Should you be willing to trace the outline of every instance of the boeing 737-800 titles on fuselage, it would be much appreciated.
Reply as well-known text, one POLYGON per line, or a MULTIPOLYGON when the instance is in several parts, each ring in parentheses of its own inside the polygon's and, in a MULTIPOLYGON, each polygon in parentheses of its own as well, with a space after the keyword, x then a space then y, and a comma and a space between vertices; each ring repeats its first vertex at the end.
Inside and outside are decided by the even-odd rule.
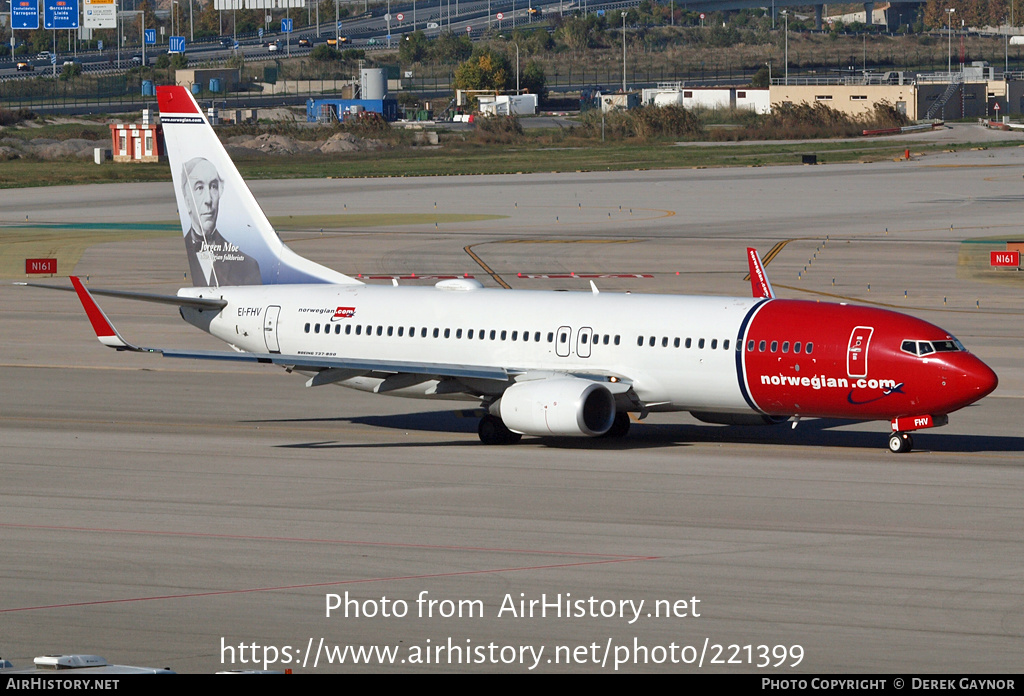
POLYGON ((174 357, 271 363, 308 376, 307 387, 331 384, 398 396, 473 400, 486 409, 479 426, 480 439, 487 444, 513 443, 523 436, 622 436, 629 429, 629 412, 688 411, 701 420, 717 423, 768 423, 809 416, 891 422, 890 450, 903 453, 913 447, 909 431, 946 424, 948 414, 977 401, 997 387, 996 374, 943 329, 907 315, 870 307, 776 299, 755 250, 747 250, 753 289, 752 298, 626 294, 486 289, 473 279, 444 280, 433 287, 372 286, 296 255, 281 242, 194 100, 185 87, 157 87, 160 113, 194 287, 181 289, 176 297, 86 289, 76 277, 71 279, 102 344, 121 350, 153 352, 174 357), (136 347, 122 338, 92 298, 97 293, 178 305, 183 319, 233 346, 233 351, 183 351, 136 347))

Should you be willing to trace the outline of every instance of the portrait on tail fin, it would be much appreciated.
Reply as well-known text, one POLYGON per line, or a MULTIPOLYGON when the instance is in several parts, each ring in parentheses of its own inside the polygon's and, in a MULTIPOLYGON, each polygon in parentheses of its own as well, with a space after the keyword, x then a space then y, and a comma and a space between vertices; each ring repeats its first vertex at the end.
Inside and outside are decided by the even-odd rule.
POLYGON ((262 283, 259 263, 222 236, 217 227, 224 182, 215 166, 205 158, 196 156, 183 164, 181 177, 182 195, 191 225, 185 235, 185 242, 193 285, 213 287, 242 285, 257 285, 262 283))

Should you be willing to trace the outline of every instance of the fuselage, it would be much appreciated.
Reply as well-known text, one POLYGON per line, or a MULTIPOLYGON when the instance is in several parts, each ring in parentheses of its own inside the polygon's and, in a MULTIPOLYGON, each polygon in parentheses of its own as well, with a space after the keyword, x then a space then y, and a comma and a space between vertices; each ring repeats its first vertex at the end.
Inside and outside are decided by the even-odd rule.
MULTIPOLYGON (((184 318, 242 350, 249 352, 502 367, 517 373, 543 372, 607 376, 627 381, 644 409, 777 416, 831 417, 870 420, 923 414, 944 415, 982 398, 997 386, 994 373, 941 328, 907 315, 877 308, 792 300, 577 292, 490 290, 454 282, 455 289, 358 285, 297 285, 183 289, 179 294, 223 297, 229 304, 214 317, 185 308, 184 318)), ((367 374, 338 382, 344 385, 374 391, 385 377, 367 374)), ((436 383, 422 382, 388 392, 408 396, 434 396, 436 383)), ((475 386, 458 395, 464 398, 494 398, 502 392, 475 386)))

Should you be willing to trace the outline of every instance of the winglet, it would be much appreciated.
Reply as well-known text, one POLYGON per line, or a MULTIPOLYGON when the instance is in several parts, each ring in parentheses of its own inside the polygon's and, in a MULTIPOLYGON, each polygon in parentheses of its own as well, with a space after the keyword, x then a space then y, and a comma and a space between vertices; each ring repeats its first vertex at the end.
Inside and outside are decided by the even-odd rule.
POLYGON ((119 350, 128 350, 137 351, 139 348, 127 342, 122 338, 88 291, 77 276, 71 276, 70 279, 91 323, 99 341, 104 345, 119 350))
POLYGON ((774 299, 775 295, 768 278, 761 260, 755 248, 748 248, 747 252, 753 298, 761 298, 774 299))

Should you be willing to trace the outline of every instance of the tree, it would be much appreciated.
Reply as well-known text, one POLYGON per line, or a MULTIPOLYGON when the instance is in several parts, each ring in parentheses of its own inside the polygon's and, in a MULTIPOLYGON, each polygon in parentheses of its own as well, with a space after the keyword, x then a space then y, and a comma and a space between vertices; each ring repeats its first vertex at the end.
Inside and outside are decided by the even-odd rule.
POLYGON ((473 53, 473 45, 469 37, 461 34, 457 36, 449 31, 440 34, 433 42, 433 59, 440 63, 457 63, 469 59, 473 53))
POLYGON ((527 64, 522 72, 520 79, 520 83, 522 88, 525 92, 538 95, 538 99, 542 100, 546 98, 546 76, 543 67, 535 61, 530 60, 527 64))
POLYGON ((399 47, 399 58, 402 63, 408 65, 413 63, 420 62, 427 56, 429 48, 429 41, 422 30, 418 30, 410 34, 406 34, 399 47))
POLYGON ((770 78, 768 66, 761 66, 755 74, 750 84, 751 88, 768 88, 770 78))
POLYGON ((310 54, 310 60, 317 62, 330 62, 340 60, 340 53, 333 47, 326 44, 322 44, 315 47, 310 54))
POLYGON ((477 49, 469 59, 458 66, 455 72, 455 85, 456 89, 477 90, 492 90, 498 92, 507 90, 515 85, 515 76, 507 58, 503 54, 495 52, 489 47, 482 47, 477 49))

